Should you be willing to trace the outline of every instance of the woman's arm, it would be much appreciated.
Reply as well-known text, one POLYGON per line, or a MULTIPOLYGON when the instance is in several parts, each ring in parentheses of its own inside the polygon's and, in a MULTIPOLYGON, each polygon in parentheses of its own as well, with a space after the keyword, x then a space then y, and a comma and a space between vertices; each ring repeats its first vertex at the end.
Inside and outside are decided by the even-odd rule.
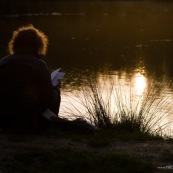
POLYGON ((40 60, 39 70, 38 79, 38 83, 37 81, 39 88, 38 86, 40 102, 42 107, 43 107, 43 111, 44 111, 48 108, 54 112, 56 114, 58 114, 59 110, 60 102, 61 101, 60 90, 58 88, 54 88, 51 81, 51 75, 46 64, 43 60, 40 60))

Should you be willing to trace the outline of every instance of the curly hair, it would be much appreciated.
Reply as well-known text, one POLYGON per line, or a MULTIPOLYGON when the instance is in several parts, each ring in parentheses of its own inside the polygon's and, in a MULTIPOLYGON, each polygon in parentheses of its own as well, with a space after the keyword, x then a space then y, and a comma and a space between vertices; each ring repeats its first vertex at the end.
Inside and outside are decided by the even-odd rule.
POLYGON ((8 49, 9 53, 12 54, 17 53, 15 52, 20 51, 27 48, 31 51, 36 54, 45 56, 46 54, 48 43, 48 39, 46 35, 41 31, 40 30, 35 28, 34 26, 30 24, 31 25, 21 27, 17 29, 17 30, 13 32, 13 35, 10 41, 9 40, 8 49))

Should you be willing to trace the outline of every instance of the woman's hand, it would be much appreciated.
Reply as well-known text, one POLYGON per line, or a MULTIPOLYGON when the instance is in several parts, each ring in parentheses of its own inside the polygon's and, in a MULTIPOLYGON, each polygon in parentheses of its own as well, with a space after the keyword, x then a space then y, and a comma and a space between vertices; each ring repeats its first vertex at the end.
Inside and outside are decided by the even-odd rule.
POLYGON ((61 83, 62 84, 61 80, 59 79, 57 84, 56 87, 58 89, 62 88, 61 87, 61 83))

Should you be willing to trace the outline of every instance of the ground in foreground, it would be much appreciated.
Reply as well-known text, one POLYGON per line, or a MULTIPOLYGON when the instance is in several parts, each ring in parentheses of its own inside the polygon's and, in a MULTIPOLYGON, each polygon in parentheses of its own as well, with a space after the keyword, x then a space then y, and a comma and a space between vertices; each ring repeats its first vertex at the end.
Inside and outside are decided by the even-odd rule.
POLYGON ((120 138, 107 138, 102 134, 93 134, 89 135, 77 134, 69 134, 62 132, 52 135, 49 133, 36 135, 26 134, 0 134, 0 173, 40 173, 40 172, 45 173, 84 173, 102 173, 106 172, 113 173, 123 173, 127 172, 146 173, 153 172, 157 173, 162 172, 173 172, 173 142, 170 140, 153 139, 153 140, 134 139, 120 138))

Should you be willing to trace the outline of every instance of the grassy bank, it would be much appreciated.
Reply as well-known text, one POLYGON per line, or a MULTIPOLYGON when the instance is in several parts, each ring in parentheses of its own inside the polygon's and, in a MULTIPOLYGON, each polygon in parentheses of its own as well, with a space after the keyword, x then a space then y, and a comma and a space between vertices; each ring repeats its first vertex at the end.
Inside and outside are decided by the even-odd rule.
POLYGON ((83 133, 78 130, 73 131, 69 130, 64 131, 57 127, 53 127, 41 134, 22 134, 12 133, 0 134, 0 173, 17 173, 21 172, 30 173, 37 173, 41 172, 46 173, 79 173, 83 172, 96 173, 145 173, 149 173, 172 172, 173 166, 173 140, 172 136, 166 135, 164 132, 169 122, 164 122, 164 119, 169 115, 169 111, 163 111, 165 107, 168 108, 169 100, 164 97, 170 84, 169 82, 154 83, 148 84, 146 88, 140 96, 135 94, 132 87, 125 88, 120 85, 111 82, 108 90, 105 80, 103 87, 94 81, 89 80, 89 84, 86 80, 86 88, 78 88, 77 92, 71 93, 70 98, 74 98, 70 102, 71 106, 66 102, 65 112, 72 117, 81 117, 92 123, 100 128, 96 133, 90 134, 83 133), (86 112, 80 106, 82 105, 86 112), (105 87, 107 92, 105 95, 105 87), (71 95, 75 94, 75 98, 71 95), (112 104, 114 107, 111 109, 112 104))
MULTIPOLYGON (((68 132, 63 132, 56 129, 51 129, 50 131, 40 135, 18 134, 0 134, 0 156, 1 154, 0 163, 0 172, 7 173, 17 173, 21 172, 32 173, 37 173, 41 172, 46 173, 79 173, 83 172, 96 173, 102 173, 106 172, 113 173, 117 172, 118 173, 140 173, 159 172, 163 171, 158 167, 165 167, 169 165, 173 165, 173 161, 172 159, 173 153, 171 149, 173 145, 172 140, 164 140, 160 138, 146 138, 137 137, 135 133, 126 133, 126 135, 118 131, 114 133, 106 130, 100 131, 96 134, 88 135, 77 134, 68 132)), ((168 169, 163 172, 171 172, 171 169, 168 169)))
POLYGON ((35 173, 39 172, 48 173, 58 172, 75 173, 87 172, 92 173, 117 172, 126 172, 128 169, 128 172, 142 172, 140 173, 150 172, 154 169, 153 165, 145 161, 132 157, 127 154, 104 153, 98 154, 92 153, 87 151, 70 149, 62 149, 48 150, 44 149, 40 150, 35 149, 33 150, 22 152, 18 152, 13 155, 12 160, 8 160, 13 164, 6 164, 5 169, 8 172, 18 172, 35 173))

